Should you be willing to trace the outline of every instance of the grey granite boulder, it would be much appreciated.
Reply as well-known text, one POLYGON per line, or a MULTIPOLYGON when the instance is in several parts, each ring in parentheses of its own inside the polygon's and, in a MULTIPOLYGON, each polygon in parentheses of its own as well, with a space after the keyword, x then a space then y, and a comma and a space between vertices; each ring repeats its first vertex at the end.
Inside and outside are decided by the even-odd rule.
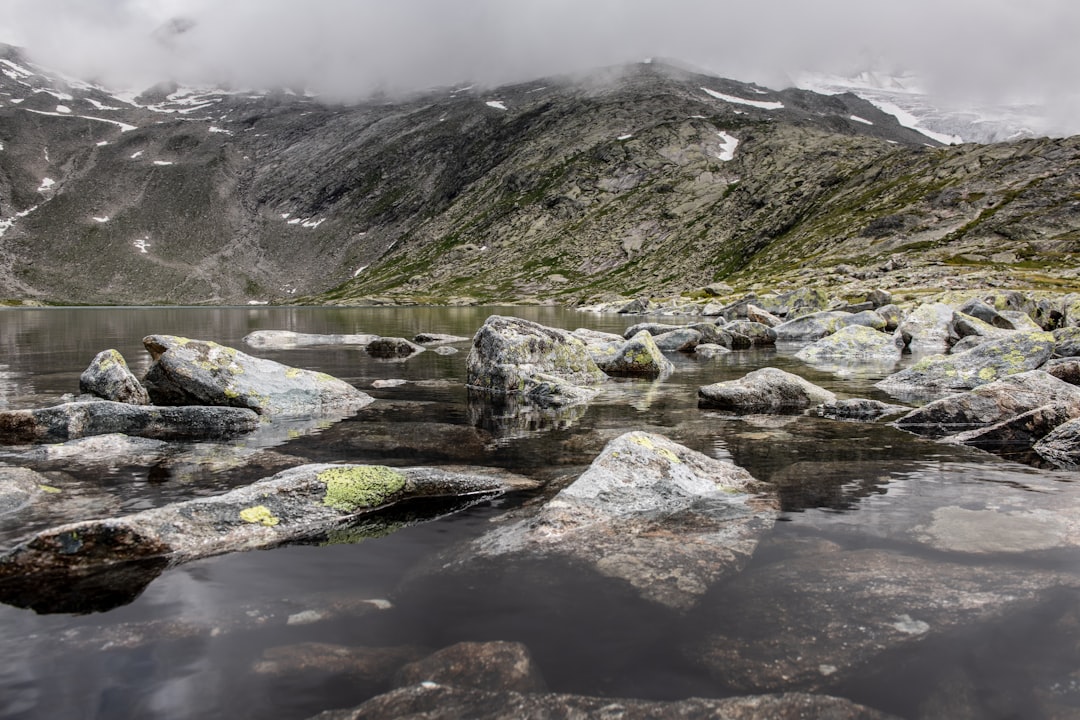
MULTIPOLYGON (((651 334, 643 330, 624 342, 609 355, 596 360, 601 370, 610 376, 633 376, 656 377, 670 374, 675 367, 663 354, 651 334)), ((595 353, 592 357, 597 358, 595 353)))
POLYGON ((243 342, 251 347, 263 349, 291 349, 303 347, 322 346, 364 346, 376 339, 378 335, 368 334, 316 334, 279 330, 261 330, 250 333, 243 338, 243 342))
POLYGON ((541 673, 526 646, 518 642, 495 641, 491 642, 462 642, 442 649, 428 656, 405 665, 398 671, 394 679, 394 686, 405 686, 427 682, 497 692, 541 692, 547 689, 541 673))
POLYGON ((689 327, 673 330, 653 336, 654 342, 661 351, 668 352, 682 352, 686 353, 693 352, 695 347, 702 342, 702 333, 689 327))
POLYGON ((927 303, 918 306, 907 315, 899 325, 898 329, 905 346, 914 353, 945 353, 950 345, 958 339, 953 325, 954 309, 941 303, 927 303))
POLYGON ((143 379, 151 398, 157 405, 201 405, 249 408, 262 415, 314 415, 344 412, 359 409, 373 402, 373 398, 343 381, 326 374, 287 366, 270 360, 254 357, 216 343, 166 335, 153 335, 144 338, 143 343, 155 361, 143 379))
POLYGON ((583 474, 544 505, 536 515, 492 530, 469 544, 459 556, 468 564, 479 558, 497 558, 509 555, 541 557, 554 556, 587 564, 599 574, 625 582, 647 600, 676 609, 688 609, 719 578, 742 567, 753 552, 760 536, 773 526, 779 506, 775 494, 740 467, 708 457, 653 433, 629 432, 611 441, 583 474))
POLYGON ((677 330, 685 329, 688 326, 651 322, 643 322, 631 326, 626 329, 623 334, 624 339, 628 339, 642 331, 646 331, 654 336, 677 330))
POLYGON ((852 317, 852 313, 840 311, 823 311, 802 316, 774 327, 777 341, 787 342, 804 341, 814 341, 833 333, 845 325, 847 320, 852 317))
POLYGON ((117 350, 110 349, 98 353, 89 366, 80 376, 80 392, 106 400, 139 405, 149 405, 150 401, 147 391, 129 369, 124 358, 117 350))
POLYGON ((735 320, 723 327, 723 331, 733 334, 743 335, 750 338, 752 345, 757 346, 769 346, 774 345, 777 339, 777 334, 773 327, 759 322, 748 320, 735 320))
MULTIPOLYGON (((962 339, 971 336, 975 336, 985 339, 1001 339, 1016 331, 1011 328, 1005 328, 991 324, 973 316, 958 312, 954 314, 953 325, 957 336, 962 339)), ((955 344, 952 351, 955 352, 955 344)))
POLYGON ((994 307, 981 300, 973 298, 961 305, 958 311, 963 314, 974 317, 981 321, 999 329, 1012 330, 1016 329, 1010 321, 999 313, 994 307))
POLYGON ((863 325, 850 325, 839 329, 834 333, 818 340, 798 351, 795 356, 805 362, 812 362, 826 360, 877 361, 899 361, 901 353, 892 336, 878 330, 863 325))
POLYGON ((896 421, 896 426, 913 433, 937 437, 963 432, 998 423, 1047 405, 1062 404, 1080 407, 1080 388, 1058 379, 1040 370, 1010 376, 998 381, 982 385, 968 392, 947 396, 917 408, 896 421))
POLYGON ((1059 402, 1045 405, 984 427, 969 430, 948 436, 943 440, 950 443, 968 445, 1007 456, 1022 453, 1030 449, 1059 426, 1080 416, 1080 402, 1066 403, 1059 402))
POLYGON ((583 341, 568 331, 548 327, 523 319, 494 315, 476 332, 466 364, 467 384, 472 389, 495 394, 516 396, 541 405, 555 406, 575 404, 588 401, 596 393, 591 387, 603 382, 608 378, 596 364, 583 341))
POLYGON ((1039 440, 1034 446, 1034 450, 1042 457, 1059 466, 1069 468, 1080 466, 1080 419, 1073 419, 1059 425, 1052 431, 1039 440))
POLYGON ((736 380, 721 382, 699 388, 698 395, 698 407, 750 413, 798 413, 813 406, 836 401, 836 395, 798 376, 776 368, 767 367, 752 372, 736 380))
POLYGON ((259 416, 250 409, 234 407, 187 406, 183 407, 159 406, 144 406, 102 400, 98 401, 66 403, 48 408, 0 411, 0 444, 52 443, 90 436, 114 433, 165 440, 195 440, 228 438, 252 431, 259 426, 259 416))
POLYGON ((1055 357, 1080 357, 1080 327, 1068 327, 1054 330, 1053 333, 1055 340, 1055 357))
POLYGON ((1053 353, 1054 345, 1053 335, 1046 332, 1016 332, 1002 339, 985 342, 959 354, 927 356, 912 366, 890 376, 877 383, 877 387, 888 392, 897 391, 902 392, 920 388, 951 389, 970 389, 1011 375, 1036 369, 1048 361, 1053 353))

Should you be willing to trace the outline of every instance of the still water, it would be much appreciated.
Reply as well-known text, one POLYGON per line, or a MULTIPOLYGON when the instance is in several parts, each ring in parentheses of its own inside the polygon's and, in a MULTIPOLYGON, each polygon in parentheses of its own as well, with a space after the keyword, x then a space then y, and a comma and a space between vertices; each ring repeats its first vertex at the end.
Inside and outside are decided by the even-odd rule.
POLYGON ((228 444, 179 446, 166 457, 86 461, 46 456, 26 448, 0 448, 0 462, 43 471, 60 493, 13 518, 0 518, 0 550, 33 530, 72 520, 119 515, 236 487, 305 461, 500 467, 542 481, 543 489, 488 501, 442 517, 438 510, 409 509, 434 518, 364 542, 291 547, 210 558, 166 571, 132 602, 89 614, 47 613, 0 604, 0 718, 305 718, 323 710, 356 705, 390 686, 389 667, 460 641, 509 640, 526 644, 551 691, 659 699, 803 690, 840 695, 904 717, 1073 717, 1080 712, 1080 531, 1071 524, 1080 511, 1076 474, 1019 465, 979 451, 922 440, 882 424, 845 423, 814 417, 730 416, 696 408, 696 388, 768 365, 793 371, 846 397, 888 398, 872 386, 892 368, 814 368, 795 359, 791 348, 734 352, 712 360, 675 356, 676 372, 663 381, 613 380, 592 404, 554 417, 500 415, 464 389, 466 342, 448 356, 428 351, 403 362, 378 361, 355 347, 252 351, 241 338, 262 329, 410 337, 422 331, 471 336, 490 313, 519 315, 551 326, 620 332, 641 318, 593 315, 557 308, 24 308, 0 311, 0 409, 47 406, 78 389, 78 376, 98 351, 115 347, 140 377, 150 365, 140 339, 149 334, 174 334, 215 341, 273 360, 341 377, 379 401, 340 421, 302 424, 228 444), (453 575, 439 572, 446 559, 505 513, 523 513, 577 476, 611 439, 628 430, 654 431, 717 458, 732 460, 779 489, 784 513, 743 571, 709 589, 696 607, 682 614, 651 605, 617 582, 571 567, 504 564, 453 575), (374 390, 379 379, 404 379, 406 384, 374 390))

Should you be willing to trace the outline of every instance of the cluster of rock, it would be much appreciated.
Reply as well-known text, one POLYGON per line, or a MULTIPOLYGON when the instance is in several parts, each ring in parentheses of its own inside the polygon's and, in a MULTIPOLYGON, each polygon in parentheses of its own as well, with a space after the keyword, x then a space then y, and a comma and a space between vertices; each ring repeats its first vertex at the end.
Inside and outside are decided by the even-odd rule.
POLYGON ((250 333, 242 339, 244 343, 254 348, 280 350, 319 346, 352 346, 363 347, 370 356, 382 359, 405 359, 424 351, 430 347, 440 354, 452 354, 459 351, 451 345, 468 342, 469 338, 439 333, 419 333, 411 340, 398 337, 386 337, 370 334, 315 334, 276 330, 262 330, 250 333))

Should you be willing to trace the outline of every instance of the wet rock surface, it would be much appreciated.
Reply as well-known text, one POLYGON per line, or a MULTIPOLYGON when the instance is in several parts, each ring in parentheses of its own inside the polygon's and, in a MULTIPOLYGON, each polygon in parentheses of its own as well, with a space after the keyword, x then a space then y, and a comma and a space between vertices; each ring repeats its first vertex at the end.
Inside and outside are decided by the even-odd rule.
POLYGON ((546 690, 546 684, 527 647, 523 643, 497 641, 493 642, 463 642, 442 649, 422 659, 415 660, 400 668, 394 679, 395 686, 408 686, 423 683, 429 683, 496 692, 542 692, 546 690))
POLYGON ((698 404, 701 408, 725 410, 736 412, 761 412, 784 413, 800 412, 813 406, 835 401, 836 395, 798 376, 776 368, 763 368, 752 372, 736 380, 717 383, 699 388, 698 395, 698 404))
POLYGON ((288 349, 317 346, 353 345, 358 346, 364 346, 377 339, 378 335, 368 334, 325 334, 303 333, 281 330, 261 330, 250 333, 243 338, 243 342, 250 347, 264 349, 288 349))
POLYGON ((79 387, 81 393, 92 395, 105 400, 140 405, 150 405, 150 400, 146 390, 129 369, 125 360, 118 351, 111 349, 100 352, 93 360, 90 365, 80 376, 79 387))
POLYGON ((354 709, 329 711, 316 715, 310 720, 351 720, 417 717, 448 720, 468 717, 480 720, 514 718, 549 718, 553 720, 567 720, 590 717, 616 717, 628 720, 642 720, 657 718, 723 718, 733 720, 793 720, 810 717, 834 720, 887 720, 890 716, 840 698, 794 693, 721 699, 692 699, 668 702, 555 694, 529 694, 510 692, 489 692, 433 683, 425 683, 406 687, 381 695, 354 709))
POLYGON ((603 576, 623 580, 649 601, 677 609, 688 609, 718 578, 741 567, 753 551, 761 534, 776 521, 776 498, 742 468, 713 459, 652 433, 630 432, 610 442, 583 474, 544 505, 535 517, 511 523, 485 534, 458 555, 462 558, 501 558, 507 556, 559 556, 587 564, 603 576))
POLYGON ((572 334, 566 331, 511 317, 491 316, 477 332, 467 362, 467 383, 470 388, 497 394, 518 396, 541 405, 570 405, 588 401, 593 394, 589 387, 604 382, 606 376, 596 365, 583 342, 572 334))
POLYGON ((366 350, 368 354, 374 357, 388 359, 405 359, 424 351, 425 347, 404 338, 396 338, 380 337, 373 340, 366 345, 366 350))
POLYGON ((31 470, 23 468, 0 466, 0 515, 6 515, 20 511, 46 492, 43 487, 49 487, 47 478, 31 470))
POLYGON ((102 400, 85 402, 73 402, 42 409, 0 411, 0 444, 40 443, 59 442, 88 436, 118 433, 149 438, 174 440, 228 438, 251 432, 259 426, 259 416, 250 409, 234 407, 186 406, 181 407, 136 405, 102 400))
POLYGON ((142 341, 154 360, 143 381, 153 402, 163 405, 198 405, 242 407, 267 415, 311 415, 360 409, 374 401, 371 397, 343 381, 326 374, 287 366, 268 359, 257 358, 210 341, 193 340, 176 336, 152 335, 142 341))

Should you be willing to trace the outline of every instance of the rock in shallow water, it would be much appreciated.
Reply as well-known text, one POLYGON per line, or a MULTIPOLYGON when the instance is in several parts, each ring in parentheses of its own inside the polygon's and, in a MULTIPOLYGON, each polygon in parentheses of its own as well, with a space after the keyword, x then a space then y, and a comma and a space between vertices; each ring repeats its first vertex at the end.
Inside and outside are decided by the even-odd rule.
POLYGON ((252 431, 259 426, 259 418, 252 410, 236 407, 187 406, 183 407, 146 406, 100 400, 87 402, 73 402, 47 408, 0 412, 0 444, 52 443, 90 436, 118 433, 140 437, 167 440, 218 439, 229 438, 252 431))
POLYGON ((312 334, 278 330, 264 330, 252 332, 243 338, 244 343, 254 348, 288 349, 304 347, 332 345, 348 345, 363 346, 378 338, 375 334, 312 334))
POLYGON ((106 400, 139 405, 149 405, 150 401, 147 391, 129 369, 122 355, 117 350, 111 349, 100 352, 80 377, 80 392, 106 400))
POLYGON ((265 415, 314 415, 359 409, 373 402, 373 398, 341 380, 326 374, 291 367, 269 360, 254 357, 217 343, 164 335, 150 335, 142 341, 155 360, 144 380, 152 400, 159 405, 198 405, 243 407, 265 415))
POLYGON ((550 500, 536 516, 500 527, 471 542, 458 557, 457 564, 466 566, 475 559, 512 556, 556 556, 587 563, 603 576, 625 581, 647 600, 676 609, 690 608, 709 586, 725 574, 741 568, 756 547, 759 537, 774 524, 778 508, 777 496, 742 468, 708 457, 654 433, 630 432, 610 442, 585 473, 550 500))
POLYGON ((513 395, 541 405, 570 405, 588 401, 595 393, 588 387, 604 382, 607 378, 594 361, 584 343, 572 333, 522 319, 495 315, 490 317, 476 333, 466 365, 468 386, 473 389, 503 395, 513 395))
POLYGON ((737 412, 796 413, 817 405, 836 401, 836 395, 798 376, 776 368, 767 367, 751 372, 739 379, 717 383, 699 388, 698 395, 698 407, 725 410, 737 412))

